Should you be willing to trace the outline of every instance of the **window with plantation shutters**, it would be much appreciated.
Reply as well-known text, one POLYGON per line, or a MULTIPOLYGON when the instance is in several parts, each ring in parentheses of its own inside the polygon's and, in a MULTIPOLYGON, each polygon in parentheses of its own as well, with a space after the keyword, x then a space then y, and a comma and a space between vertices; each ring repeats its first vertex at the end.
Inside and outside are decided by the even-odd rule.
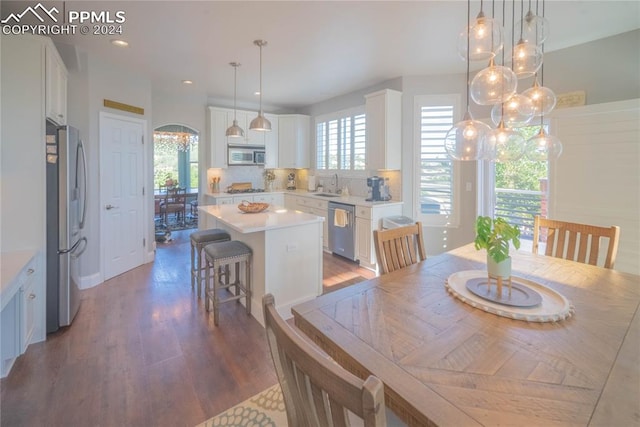
POLYGON ((366 122, 363 106, 356 109, 347 110, 316 118, 316 169, 323 170, 365 170, 366 137, 366 122))
POLYGON ((456 121, 457 114, 457 96, 417 96, 416 101, 416 128, 418 150, 417 167, 418 174, 417 178, 416 195, 418 217, 426 224, 435 225, 457 225, 458 212, 456 188, 460 188, 456 185, 457 177, 457 165, 449 159, 444 147, 444 140, 447 133, 456 121))

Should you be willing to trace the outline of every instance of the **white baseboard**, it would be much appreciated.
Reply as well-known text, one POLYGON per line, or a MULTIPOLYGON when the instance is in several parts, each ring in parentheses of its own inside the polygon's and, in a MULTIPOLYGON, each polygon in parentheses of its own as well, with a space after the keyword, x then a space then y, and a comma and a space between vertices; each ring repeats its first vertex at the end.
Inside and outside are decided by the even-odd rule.
MULTIPOLYGON (((81 290, 88 289, 96 286, 104 282, 103 276, 101 272, 98 272, 91 275, 85 276, 80 277, 78 285, 81 290)), ((149 263, 154 261, 155 257, 155 251, 151 251, 144 254, 144 264, 149 263)))
POLYGON ((96 273, 88 276, 80 276, 78 285, 81 290, 88 289, 98 285, 103 282, 103 277, 100 271, 96 273))

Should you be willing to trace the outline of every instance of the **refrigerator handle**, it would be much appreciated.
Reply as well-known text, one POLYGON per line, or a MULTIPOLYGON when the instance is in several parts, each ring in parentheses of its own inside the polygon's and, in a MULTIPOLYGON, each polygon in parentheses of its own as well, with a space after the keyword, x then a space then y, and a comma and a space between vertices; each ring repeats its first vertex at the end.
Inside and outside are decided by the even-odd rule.
POLYGON ((84 147, 82 140, 80 138, 77 146, 76 161, 76 170, 75 185, 78 189, 78 177, 79 171, 80 151, 82 154, 83 178, 83 192, 82 213, 80 216, 79 228, 83 229, 85 224, 87 205, 87 180, 86 157, 84 147))
POLYGON ((71 253, 74 258, 79 256, 83 253, 86 248, 87 238, 83 237, 77 241, 71 248, 67 249, 59 249, 58 252, 59 255, 70 253, 71 253), (80 253, 74 253, 75 251, 83 242, 84 244, 80 253))

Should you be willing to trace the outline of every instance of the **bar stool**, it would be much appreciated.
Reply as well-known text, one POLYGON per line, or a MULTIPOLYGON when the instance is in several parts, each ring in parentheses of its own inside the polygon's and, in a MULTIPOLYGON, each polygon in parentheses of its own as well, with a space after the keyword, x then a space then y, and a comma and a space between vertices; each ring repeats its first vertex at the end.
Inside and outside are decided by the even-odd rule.
POLYGON ((214 229, 202 230, 194 232, 190 234, 191 254, 191 286, 193 290, 196 280, 198 284, 197 291, 198 298, 201 294, 201 284, 203 279, 202 275, 203 265, 203 250, 206 245, 216 242, 222 242, 231 240, 230 234, 221 229, 214 229))
POLYGON ((206 310, 211 311, 210 306, 213 305, 214 317, 214 323, 217 327, 219 319, 219 305, 223 303, 240 299, 245 297, 245 305, 247 314, 251 315, 251 262, 252 252, 251 248, 242 242, 238 241, 230 241, 210 244, 204 247, 206 262, 205 281, 206 285, 205 294, 206 298, 205 303, 206 310), (221 289, 228 289, 235 286, 235 295, 222 299, 219 294, 221 289), (235 264, 235 274, 233 283, 229 283, 229 266, 235 264), (240 264, 245 263, 245 280, 243 284, 240 278, 240 264), (223 283, 221 276, 222 274, 226 277, 223 283), (225 273, 221 273, 224 267, 225 273), (213 277, 210 276, 213 271, 213 277))

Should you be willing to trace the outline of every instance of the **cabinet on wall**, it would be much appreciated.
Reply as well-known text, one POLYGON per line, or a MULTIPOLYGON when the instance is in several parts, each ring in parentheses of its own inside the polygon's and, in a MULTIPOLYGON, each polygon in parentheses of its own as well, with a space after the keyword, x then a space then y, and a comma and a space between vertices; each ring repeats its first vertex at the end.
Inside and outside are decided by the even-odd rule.
POLYGON ((241 144, 261 146, 265 146, 265 167, 270 168, 274 168, 278 167, 278 120, 277 115, 265 114, 265 116, 272 124, 272 131, 268 132, 249 131, 249 124, 258 113, 246 111, 237 111, 236 116, 238 121, 238 125, 244 130, 245 137, 226 137, 226 131, 233 123, 234 111, 229 109, 210 106, 208 107, 209 117, 208 123, 210 156, 210 167, 215 168, 225 168, 228 166, 227 151, 227 144, 241 144))
POLYGON ((279 126, 278 130, 279 150, 279 159, 278 166, 281 168, 308 168, 310 164, 309 147, 310 117, 305 115, 291 114, 293 115, 282 115, 278 116, 279 126))
POLYGON ((226 131, 228 123, 228 110, 215 107, 208 107, 209 115, 208 123, 210 155, 210 163, 209 167, 216 168, 226 168, 228 163, 227 156, 227 142, 226 131))
POLYGON ((60 126, 67 124, 67 70, 57 51, 51 42, 48 42, 45 48, 46 66, 45 64, 46 80, 46 116, 60 126))
POLYGON ((264 140, 265 150, 265 168, 276 168, 283 167, 279 165, 279 120, 277 115, 268 114, 264 114, 267 119, 272 123, 272 130, 269 132, 262 132, 264 140))
POLYGON ((386 89, 365 96, 366 128, 366 136, 367 146, 366 159, 367 169, 371 170, 386 169, 401 169, 401 103, 402 93, 391 89, 386 89))

